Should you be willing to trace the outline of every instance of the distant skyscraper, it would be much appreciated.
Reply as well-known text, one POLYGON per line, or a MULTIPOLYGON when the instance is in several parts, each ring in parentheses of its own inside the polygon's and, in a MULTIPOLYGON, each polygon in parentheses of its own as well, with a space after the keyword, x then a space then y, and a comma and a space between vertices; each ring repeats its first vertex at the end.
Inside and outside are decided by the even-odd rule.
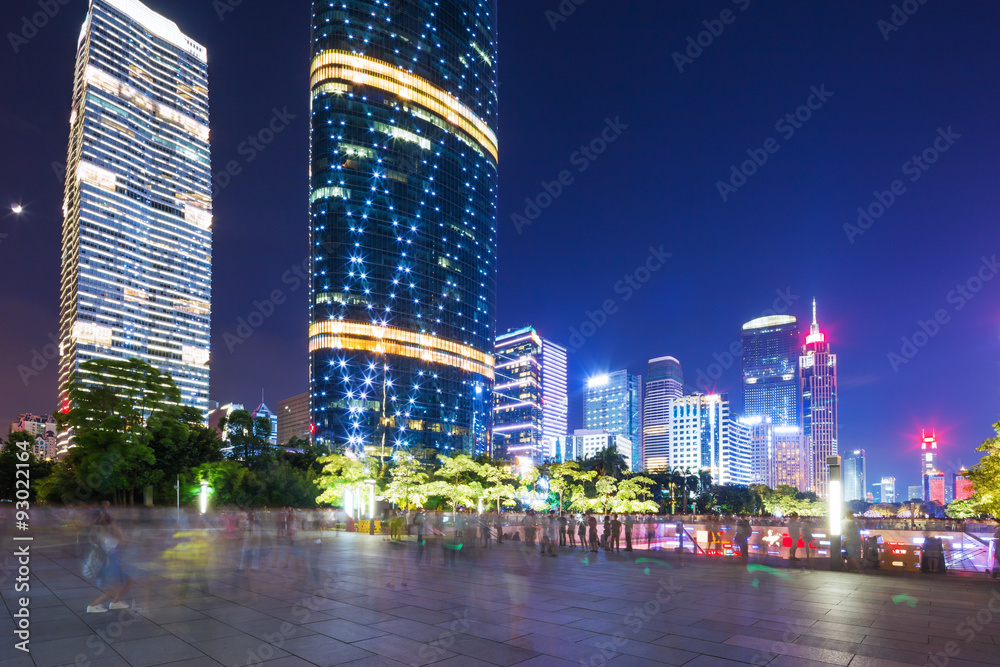
POLYGON ((265 418, 269 420, 270 424, 270 433, 268 438, 268 442, 273 445, 278 445, 277 433, 278 425, 278 416, 267 407, 263 402, 250 414, 254 419, 261 418, 265 418))
POLYGON ((866 455, 862 448, 844 453, 842 467, 843 491, 843 497, 845 501, 860 500, 865 500, 866 494, 866 455))
POLYGON ((180 32, 177 25, 134 0, 92 0, 78 43, 63 209, 61 301, 60 308, 60 386, 62 409, 68 409, 67 381, 83 362, 95 359, 140 359, 173 377, 182 394, 182 402, 208 413, 212 236, 212 194, 206 49, 180 32))
POLYGON ((774 430, 774 455, 771 461, 769 475, 771 483, 768 485, 774 488, 783 485, 791 486, 802 492, 809 490, 811 486, 810 481, 811 471, 807 441, 801 429, 795 426, 776 426, 774 430))
POLYGON ((944 473, 936 470, 925 472, 923 479, 923 499, 927 502, 936 502, 943 506, 947 504, 946 500, 945 477, 944 473))
POLYGON ((564 435, 567 428, 567 363, 565 349, 542 338, 531 326, 507 332, 498 337, 495 345, 496 367, 496 384, 494 389, 493 426, 493 452, 495 456, 514 457, 526 457, 537 463, 555 455, 556 439, 564 435))
POLYGON ((968 477, 968 471, 964 466, 957 472, 953 476, 954 500, 965 500, 971 497, 975 492, 974 484, 968 477))
POLYGON ((921 475, 937 470, 937 466, 938 444, 934 432, 929 437, 924 430, 921 437, 921 456, 920 469, 921 475))
MULTIPOLYGON (((826 498, 828 493, 829 472, 827 457, 838 454, 838 426, 837 355, 830 352, 830 344, 819 330, 816 313, 816 303, 814 299, 812 323, 799 362, 801 376, 800 389, 803 432, 807 440, 811 462, 811 489, 822 498, 826 498)), ((860 498, 864 499, 864 489, 862 485, 860 498)))
POLYGON ((285 446, 293 437, 306 441, 310 441, 309 402, 308 392, 279 401, 277 405, 277 443, 285 446))
POLYGON ((316 443, 364 451, 381 443, 413 451, 475 454, 487 451, 494 368, 498 156, 497 9, 495 0, 408 0, 312 1, 310 82, 310 284, 309 329, 311 415, 316 443))
POLYGON ((752 445, 751 426, 741 421, 730 417, 727 432, 727 440, 728 446, 723 448, 723 470, 729 469, 728 483, 747 485, 752 484, 752 445))
POLYGON ((633 471, 641 471, 641 460, 639 455, 642 412, 642 377, 628 374, 627 370, 621 370, 605 375, 596 376, 589 379, 584 394, 584 428, 592 430, 603 430, 621 435, 630 441, 632 448, 629 458, 633 464, 633 471))
POLYGON ((621 455, 630 469, 632 462, 630 458, 632 449, 631 444, 627 438, 617 433, 612 433, 605 430, 577 429, 570 435, 565 435, 557 439, 556 446, 555 460, 562 462, 591 458, 603 449, 616 449, 621 455))
POLYGON ((908 486, 907 501, 915 499, 921 500, 924 498, 922 486, 918 485, 916 486, 908 486))
POLYGON ((715 484, 748 483, 750 478, 749 432, 743 429, 737 439, 736 448, 730 438, 729 428, 731 423, 728 397, 724 395, 712 395, 692 394, 674 400, 671 409, 669 458, 671 467, 696 473, 700 471, 709 472, 715 484))
POLYGON ((896 485, 896 478, 891 476, 884 476, 881 478, 880 493, 880 503, 893 503, 897 502, 896 485))
POLYGON ((749 428, 751 471, 751 483, 772 486, 769 472, 771 463, 775 455, 774 446, 774 428, 769 417, 756 416, 740 419, 749 428))
POLYGON ((674 357, 667 356, 649 360, 642 399, 643 416, 642 423, 642 444, 641 453, 643 470, 664 470, 674 465, 669 460, 671 409, 672 402, 683 395, 683 374, 680 362, 674 357))
POLYGON ((798 370, 799 354, 799 332, 796 318, 792 316, 775 315, 755 319, 743 325, 741 338, 744 409, 744 417, 770 417, 773 426, 800 426, 798 370))

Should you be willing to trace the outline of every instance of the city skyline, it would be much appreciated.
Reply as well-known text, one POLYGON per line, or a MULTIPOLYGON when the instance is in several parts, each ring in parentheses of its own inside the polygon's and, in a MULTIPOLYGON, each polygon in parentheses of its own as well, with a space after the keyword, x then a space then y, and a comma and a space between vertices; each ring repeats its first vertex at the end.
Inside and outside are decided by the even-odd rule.
MULTIPOLYGON (((726 365, 737 327, 767 309, 790 309, 803 320, 807 300, 816 294, 829 321, 826 328, 840 356, 841 448, 865 448, 873 478, 891 473, 903 489, 917 474, 894 467, 898 455, 916 453, 921 428, 938 432, 944 463, 971 465, 997 414, 992 352, 997 349, 994 285, 972 294, 963 285, 980 270, 983 244, 957 237, 938 220, 956 216, 975 229, 986 219, 982 178, 994 129, 969 109, 988 108, 984 73, 959 67, 997 9, 985 8, 973 18, 931 5, 887 42, 875 26, 881 10, 858 4, 780 12, 755 6, 693 65, 678 73, 669 57, 652 76, 685 102, 673 112, 677 133, 653 122, 648 101, 641 102, 616 82, 599 110, 577 91, 571 74, 537 72, 537 63, 571 61, 599 67, 608 50, 584 46, 603 33, 610 15, 589 3, 553 31, 540 7, 501 7, 500 32, 527 44, 522 53, 501 47, 504 100, 500 135, 505 154, 499 212, 501 281, 497 329, 529 320, 557 342, 569 343, 570 331, 614 298, 606 323, 570 356, 570 425, 580 423, 580 379, 606 367, 641 372, 647 360, 666 353, 681 359, 691 378, 720 369, 713 388, 739 401, 738 363, 726 365), (825 107, 724 203, 713 186, 729 172, 729 164, 766 136, 776 117, 804 102, 811 86, 824 84, 834 93, 825 107), (899 166, 950 128, 964 138, 863 234, 848 241, 843 229, 890 184, 899 166), (880 62, 885 54, 906 61, 935 102, 915 108, 907 92, 884 97, 882 82, 898 75, 887 63, 853 81, 854 62, 880 62), (565 165, 575 181, 528 227, 516 229, 509 218, 555 181, 565 165), (582 173, 569 160, 578 146, 600 135, 616 118, 628 128, 582 173), (642 146, 640 137, 659 146, 671 141, 674 164, 658 170, 628 168, 642 146), (689 192, 654 225, 641 223, 662 184, 689 192), (646 281, 617 282, 645 264, 647 248, 661 246, 673 256, 646 281), (601 201, 609 191, 632 224, 617 227, 614 253, 594 241, 595 233, 623 214, 601 201), (802 64, 757 42, 766 25, 776 41, 811 50, 814 65, 802 64), (541 100, 566 122, 557 127, 525 121, 517 111, 541 100), (777 61, 784 69, 770 86, 755 81, 745 95, 736 93, 751 65, 773 70, 777 61), (942 398, 941 388, 958 381, 978 401, 960 410, 942 398), (748 219, 769 224, 732 242, 698 228, 734 229, 748 219), (942 38, 943 27, 971 36, 957 54, 927 47, 942 38), (750 256, 788 261, 751 272, 724 269, 750 256), (926 334, 920 323, 935 334, 895 368, 887 357, 926 334), (930 267, 911 270, 913 256, 939 246, 950 250, 930 267), (548 259, 554 246, 597 267, 590 271, 548 259), (963 310, 948 299, 959 282, 963 310), (964 72, 959 78, 936 74, 943 58, 943 70, 964 72), (948 323, 933 320, 938 309, 947 309, 948 323), (695 146, 706 151, 692 168, 695 146), (696 239, 712 236, 711 251, 696 239), (871 98, 885 103, 874 113, 871 98)), ((213 302, 213 400, 250 403, 260 385, 275 399, 304 390, 305 293, 297 273, 307 249, 305 203, 300 201, 306 161, 308 115, 300 93, 308 56, 308 3, 281 12, 242 5, 220 15, 209 4, 149 2, 219 56, 210 63, 210 78, 228 90, 253 87, 257 94, 237 99, 213 99, 213 171, 217 187, 215 280, 223 286, 213 302), (290 124, 247 163, 240 149, 247 136, 271 124, 277 110, 290 124), (290 62, 256 53, 233 59, 247 34, 269 36, 290 62), (229 161, 242 172, 225 178, 229 161), (267 350, 278 358, 254 364, 267 350), (280 289, 282 303, 265 304, 280 289)), ((3 405, 9 414, 52 409, 57 376, 47 349, 57 331, 58 249, 46 246, 58 226, 61 184, 51 165, 65 160, 65 139, 64 124, 68 119, 73 53, 83 12, 69 6, 15 54, 10 84, 33 97, 5 102, 3 121, 18 166, 5 166, 4 195, 26 206, 22 217, 3 217, 4 308, 21 315, 23 326, 3 334, 3 405)), ((623 9, 613 17, 673 51, 707 19, 704 8, 692 3, 674 8, 623 9), (670 25, 661 35, 639 23, 670 25)), ((9 6, 4 25, 18 26, 22 9, 9 6)))

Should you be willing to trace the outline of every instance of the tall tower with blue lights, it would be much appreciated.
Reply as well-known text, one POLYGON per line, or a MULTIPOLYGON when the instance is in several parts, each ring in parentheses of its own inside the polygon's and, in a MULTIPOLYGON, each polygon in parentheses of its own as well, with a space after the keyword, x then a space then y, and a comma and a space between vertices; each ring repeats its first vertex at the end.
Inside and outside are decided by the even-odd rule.
POLYGON ((430 0, 353 0, 342 2, 314 0, 312 8, 310 219, 311 284, 309 313, 310 409, 314 439, 318 444, 368 455, 388 456, 401 447, 423 457, 431 452, 476 454, 489 451, 491 393, 494 381, 497 181, 497 9, 495 0, 455 0, 446 4, 430 0))

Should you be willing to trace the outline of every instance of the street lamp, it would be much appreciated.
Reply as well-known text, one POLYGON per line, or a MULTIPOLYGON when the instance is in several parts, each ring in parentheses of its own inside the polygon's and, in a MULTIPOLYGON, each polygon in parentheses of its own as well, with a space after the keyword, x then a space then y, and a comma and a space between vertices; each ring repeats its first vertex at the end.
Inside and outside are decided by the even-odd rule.
POLYGON ((368 511, 369 523, 369 534, 373 536, 374 532, 375 497, 375 488, 376 480, 373 479, 365 480, 365 484, 369 485, 369 507, 368 511))
POLYGON ((830 544, 831 571, 842 571, 841 542, 841 532, 843 497, 842 488, 841 457, 837 455, 827 456, 827 464, 829 468, 828 501, 829 532, 830 544))
POLYGON ((204 515, 207 511, 209 490, 209 482, 206 480, 202 480, 200 484, 201 487, 200 491, 199 502, 200 514, 204 515))

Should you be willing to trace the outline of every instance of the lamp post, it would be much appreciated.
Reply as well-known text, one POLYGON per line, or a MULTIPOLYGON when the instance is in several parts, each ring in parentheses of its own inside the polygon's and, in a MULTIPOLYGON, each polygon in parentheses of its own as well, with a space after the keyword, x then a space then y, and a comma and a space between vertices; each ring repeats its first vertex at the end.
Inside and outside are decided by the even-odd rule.
POLYGON ((209 486, 209 482, 206 480, 202 480, 200 484, 200 491, 199 504, 200 514, 204 515, 207 511, 208 506, 209 486))
POLYGON ((827 456, 827 463, 829 470, 828 497, 829 535, 830 543, 831 571, 842 571, 841 545, 841 532, 843 497, 842 488, 841 456, 837 455, 827 456))
POLYGON ((375 497, 375 488, 376 480, 373 479, 365 480, 365 484, 369 485, 369 507, 368 511, 369 525, 369 534, 373 536, 374 532, 375 497))

